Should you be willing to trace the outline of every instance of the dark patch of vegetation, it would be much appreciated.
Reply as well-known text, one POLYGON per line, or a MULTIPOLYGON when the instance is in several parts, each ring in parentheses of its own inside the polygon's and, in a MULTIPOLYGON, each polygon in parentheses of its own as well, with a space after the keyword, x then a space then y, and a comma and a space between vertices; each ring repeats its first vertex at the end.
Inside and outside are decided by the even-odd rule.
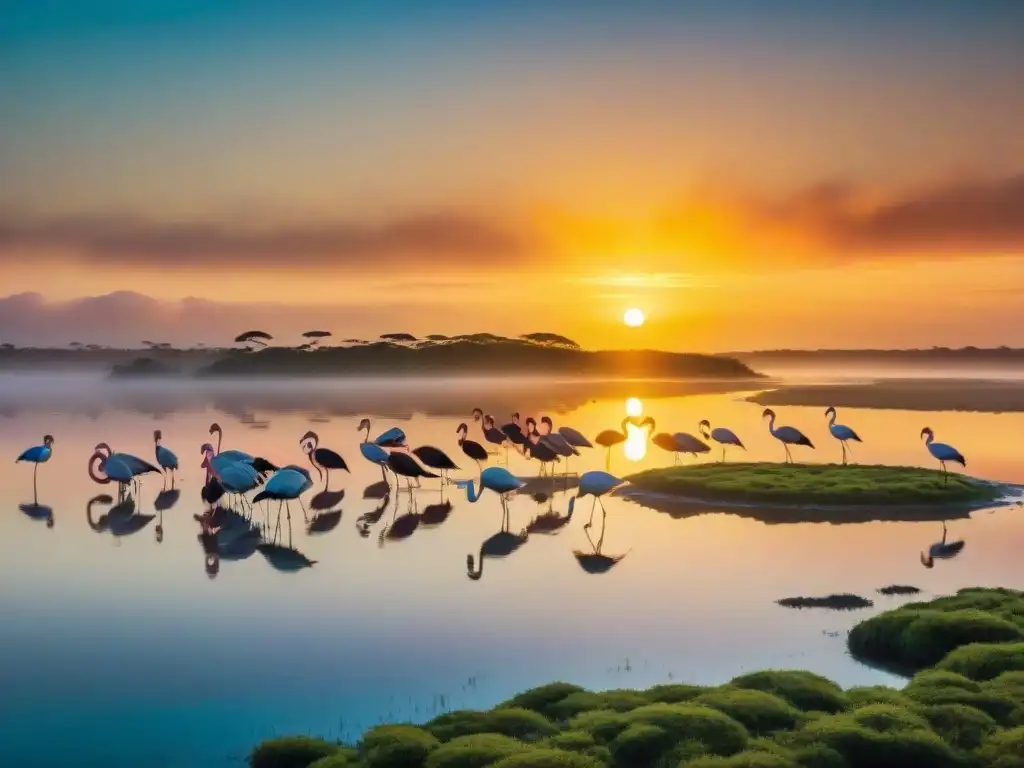
POLYGON ((841 594, 833 594, 822 597, 807 597, 803 596, 784 598, 777 601, 779 605, 798 609, 809 608, 822 608, 834 610, 850 610, 873 607, 872 601, 857 595, 846 593, 841 594))
POLYGON ((115 377, 163 377, 179 373, 176 369, 165 363, 149 357, 142 357, 134 360, 129 363, 116 365, 110 370, 110 376, 115 377))
POLYGON ((908 585, 889 585, 877 590, 880 594, 888 596, 903 595, 909 595, 918 594, 922 591, 916 587, 908 585))
MULTIPOLYGON (((932 656, 954 636, 965 640, 940 658, 938 666, 923 668, 902 691, 879 686, 843 690, 825 678, 800 670, 772 670, 743 675, 721 686, 662 685, 646 690, 593 692, 565 683, 554 683, 523 692, 490 711, 449 712, 421 726, 391 725, 369 729, 358 744, 347 746, 305 737, 265 741, 250 755, 251 768, 918 768, 1024 768, 1024 643, 977 643, 937 626, 930 620, 914 632, 901 624, 904 642, 924 649, 907 651, 913 658, 932 656)), ((973 615, 985 613, 1015 625, 1024 620, 1019 603, 1023 594, 1009 590, 969 589, 952 596, 889 611, 950 615, 966 610, 973 615)), ((876 621, 882 615, 858 624, 853 634, 876 621)))
POLYGON ((855 627, 849 634, 848 642, 851 653, 863 661, 899 671, 910 672, 932 666, 962 673, 973 679, 987 679, 1009 669, 1024 669, 1024 593, 1012 589, 964 589, 953 596, 939 598, 926 603, 910 603, 866 620, 855 627))
POLYGON ((1003 492, 998 486, 959 475, 950 475, 946 483, 938 470, 880 465, 805 465, 760 462, 762 463, 704 464, 651 469, 625 477, 634 489, 674 496, 726 502, 863 507, 890 506, 904 507, 985 503, 999 498, 1003 492))

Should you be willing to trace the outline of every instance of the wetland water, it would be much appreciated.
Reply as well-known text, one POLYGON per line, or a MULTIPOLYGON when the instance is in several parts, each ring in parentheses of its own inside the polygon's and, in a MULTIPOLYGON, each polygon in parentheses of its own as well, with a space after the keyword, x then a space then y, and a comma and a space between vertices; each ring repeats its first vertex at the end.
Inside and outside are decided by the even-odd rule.
MULTIPOLYGON (((411 446, 435 445, 464 466, 457 478, 477 475, 457 446, 456 426, 468 420, 471 439, 483 440, 468 414, 478 405, 503 424, 514 410, 574 427, 588 436, 619 425, 629 408, 655 418, 658 431, 696 431, 700 418, 734 429, 749 448, 733 459, 782 460, 782 447, 769 436, 749 387, 641 382, 289 382, 181 384, 114 383, 83 376, 0 375, 0 454, 10 458, 0 477, 0 756, 11 765, 220 766, 239 764, 260 737, 298 732, 350 739, 381 719, 426 719, 447 708, 488 707, 524 688, 558 679, 596 688, 647 686, 671 680, 713 684, 767 666, 808 668, 848 685, 900 682, 897 678, 856 663, 845 654, 845 631, 862 617, 900 602, 874 593, 891 582, 916 585, 928 596, 970 585, 1021 587, 1024 513, 1015 506, 949 522, 950 536, 968 542, 960 556, 925 570, 918 554, 941 537, 941 523, 769 524, 717 511, 677 518, 620 498, 608 499, 601 553, 626 556, 605 573, 587 573, 573 552, 594 552, 584 530, 590 501, 555 535, 533 534, 506 559, 487 559, 480 580, 467 579, 466 556, 501 527, 500 503, 489 493, 472 505, 453 487, 446 510, 434 480, 415 494, 420 523, 404 538, 380 537, 387 524, 409 512, 408 496, 374 492, 381 472, 360 458, 356 426, 363 415, 373 419, 374 435, 395 424, 406 430, 411 446), (293 504, 290 543, 316 564, 296 572, 279 571, 261 552, 222 561, 211 577, 193 515, 202 511, 200 452, 212 420, 224 427, 224 444, 285 464, 304 460, 297 441, 310 428, 347 459, 352 474, 332 473, 332 487, 346 490, 335 515, 309 527, 293 504), (88 499, 110 490, 87 479, 86 461, 98 441, 152 461, 154 428, 182 462, 179 500, 162 514, 163 541, 157 540, 159 478, 147 477, 139 497, 140 512, 157 517, 134 526, 102 525, 103 504, 87 518, 88 499), (786 609, 773 604, 780 597, 850 591, 875 599, 875 609, 845 613, 786 609), (32 502, 32 468, 12 460, 46 433, 56 437, 54 457, 39 469, 39 504, 52 509, 53 526, 32 502)), ((854 448, 854 461, 933 466, 918 436, 924 425, 963 452, 974 476, 1024 483, 1017 441, 1024 432, 1024 415, 839 408, 839 422, 852 426, 865 441, 854 448)), ((819 449, 794 448, 797 461, 837 461, 840 454, 819 407, 779 406, 779 423, 800 427, 819 449)), ((633 433, 612 455, 612 472, 621 475, 671 462, 671 457, 633 433)), ((509 505, 513 532, 548 510, 564 513, 571 490, 540 499, 521 494, 509 505)), ((509 468, 521 477, 536 476, 537 464, 512 453, 509 468)), ((573 469, 604 468, 601 448, 575 459, 573 469)), ((595 545, 602 532, 598 513, 592 535, 595 545)))

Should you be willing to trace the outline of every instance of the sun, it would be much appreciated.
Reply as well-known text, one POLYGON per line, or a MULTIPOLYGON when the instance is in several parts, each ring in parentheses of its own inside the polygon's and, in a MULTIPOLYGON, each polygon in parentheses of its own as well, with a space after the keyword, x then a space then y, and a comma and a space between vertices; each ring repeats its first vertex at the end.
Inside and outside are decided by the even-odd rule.
POLYGON ((623 319, 626 325, 632 327, 638 327, 643 325, 645 321, 644 313, 638 308, 630 308, 625 311, 623 319))

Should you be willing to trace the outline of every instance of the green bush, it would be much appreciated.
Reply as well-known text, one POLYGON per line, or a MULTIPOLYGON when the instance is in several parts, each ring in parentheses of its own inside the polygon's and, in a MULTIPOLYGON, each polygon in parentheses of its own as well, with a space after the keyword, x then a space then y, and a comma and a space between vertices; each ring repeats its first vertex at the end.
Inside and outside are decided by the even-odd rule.
POLYGON ((743 725, 753 734, 761 734, 782 729, 788 730, 794 728, 802 719, 801 712, 784 700, 775 695, 762 690, 724 687, 710 691, 694 699, 693 703, 708 706, 722 712, 743 725))
POLYGON ((550 707, 555 719, 568 719, 582 712, 602 710, 625 711, 650 703, 641 692, 624 690, 613 690, 599 693, 587 691, 572 693, 550 707))
POLYGON ((530 750, 529 745, 514 739, 496 734, 475 734, 455 738, 441 745, 430 754, 425 764, 425 768, 484 768, 506 757, 530 750))
POLYGON ((249 756, 250 768, 306 768, 316 761, 339 752, 339 746, 318 738, 300 737, 286 737, 264 741, 257 746, 249 756))
POLYGON ((957 704, 973 707, 982 711, 994 718, 998 722, 1005 725, 1011 724, 1014 716, 1018 709, 1018 702, 1012 698, 996 693, 990 693, 986 692, 976 693, 956 687, 943 688, 937 686, 917 688, 913 692, 913 697, 922 704, 933 706, 948 704, 957 704))
POLYGON ((769 670, 743 675, 732 680, 729 685, 738 688, 759 690, 774 694, 787 701, 799 710, 806 711, 814 710, 832 713, 841 711, 846 708, 847 702, 841 689, 833 682, 821 676, 810 672, 797 670, 769 670))
POLYGON ((594 747, 597 743, 593 735, 587 731, 581 730, 570 730, 558 733, 544 740, 541 745, 559 749, 574 751, 582 751, 594 747))
POLYGON ((477 711, 461 710, 441 715, 428 722, 424 727, 441 741, 447 741, 460 736, 485 733, 494 733, 529 741, 538 739, 556 733, 557 729, 550 721, 538 712, 522 708, 501 708, 488 711, 477 711))
POLYGON ((1024 727, 1018 727, 1013 729, 994 733, 985 740, 978 751, 979 754, 990 768, 1024 768, 1024 727))
POLYGON ((985 681, 994 678, 1007 671, 1024 671, 1024 642, 1008 644, 974 644, 963 647, 951 652, 938 664, 938 668, 959 673, 973 680, 985 681))
POLYGON ((905 689, 908 695, 922 688, 939 688, 946 689, 955 688, 975 693, 980 692, 982 688, 980 684, 965 677, 961 674, 944 670, 929 669, 918 673, 911 679, 905 689))
POLYGON ((852 768, 907 768, 912 765, 930 768, 959 768, 963 765, 960 755, 931 731, 918 729, 901 732, 880 732, 859 724, 848 713, 821 718, 797 734, 797 739, 809 745, 823 744, 841 755, 852 768))
POLYGON ((569 721, 566 726, 571 730, 581 730, 590 733, 600 744, 608 744, 623 730, 628 727, 629 722, 622 713, 606 710, 583 712, 569 721))
POLYGON ((707 692, 707 688, 700 686, 685 684, 666 684, 655 686, 644 691, 643 695, 652 703, 679 703, 689 701, 707 692))
POLYGON ((904 708, 889 704, 871 704, 853 711, 850 716, 857 724, 882 733, 897 733, 923 729, 928 730, 930 725, 926 719, 904 708))
POLYGON ((364 736, 359 746, 359 755, 362 762, 368 768, 421 768, 428 755, 439 746, 439 741, 434 735, 420 728, 407 725, 383 725, 369 730, 364 736))
POLYGON ((337 753, 322 758, 311 764, 308 768, 356 768, 359 764, 357 751, 349 748, 341 748, 337 753))
POLYGON ((663 729, 654 725, 643 723, 633 723, 616 737, 611 746, 611 751, 615 764, 624 768, 635 766, 649 766, 657 763, 673 744, 673 738, 663 729))
POLYGON ((711 708, 690 703, 674 704, 655 703, 638 708, 625 714, 627 722, 657 726, 666 732, 673 744, 685 742, 700 742, 709 754, 727 755, 741 751, 747 745, 748 733, 741 724, 719 711, 711 708))
POLYGON ((582 693, 587 691, 579 686, 561 682, 554 682, 525 691, 497 706, 502 709, 512 709, 521 708, 531 710, 549 717, 554 717, 551 707, 573 693, 582 693))
POLYGON ((923 713, 933 730, 945 741, 954 747, 969 750, 975 749, 985 737, 997 728, 997 723, 992 717, 979 709, 961 704, 942 704, 925 707, 923 713))
POLYGON ((801 768, 848 768, 847 761, 839 752, 826 744, 820 743, 813 743, 794 750, 793 757, 795 764, 801 768))
POLYGON ((795 768, 796 763, 788 757, 763 751, 745 751, 728 757, 712 756, 700 757, 681 764, 687 768, 795 768))
POLYGON ((879 703, 891 704, 909 709, 913 709, 917 704, 914 700, 903 692, 882 686, 852 687, 844 692, 846 697, 852 707, 861 707, 868 704, 879 703))
POLYGON ((573 752, 554 749, 532 749, 532 750, 507 757, 493 764, 492 768, 603 768, 603 764, 593 758, 573 752))

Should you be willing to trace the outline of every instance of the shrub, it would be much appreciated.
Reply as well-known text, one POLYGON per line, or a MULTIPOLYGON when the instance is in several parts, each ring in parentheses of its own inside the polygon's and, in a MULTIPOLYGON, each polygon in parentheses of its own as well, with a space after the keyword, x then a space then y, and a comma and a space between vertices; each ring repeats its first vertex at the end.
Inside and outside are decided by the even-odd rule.
POLYGON ((320 759, 311 764, 308 768, 355 768, 358 764, 358 755, 355 750, 347 748, 341 748, 337 753, 320 759))
POLYGON ((441 745, 430 754, 425 764, 425 768, 484 768, 504 758, 531 749, 528 745, 514 739, 496 734, 475 734, 455 738, 441 745))
POLYGON ((782 729, 793 729, 801 720, 801 713, 786 701, 770 693, 755 689, 731 689, 727 687, 710 691, 694 699, 694 703, 704 705, 723 712, 746 727, 751 733, 760 734, 782 729))
POLYGON ((1024 768, 1024 727, 1018 727, 1013 729, 994 733, 985 740, 978 751, 979 756, 983 758, 991 768, 1024 768))
POLYGON ((973 707, 960 704, 942 704, 923 708, 923 713, 934 731, 949 744, 957 748, 969 750, 975 749, 987 735, 996 729, 997 725, 994 719, 984 712, 973 707))
POLYGON ((587 691, 573 693, 551 706, 551 710, 557 719, 567 719, 583 712, 601 710, 627 711, 651 702, 641 693, 635 691, 621 690, 611 690, 598 693, 587 691))
POLYGON ((929 723, 924 718, 901 707, 889 704, 871 704, 853 711, 850 716, 857 724, 882 733, 897 733, 923 729, 928 731, 929 723))
POLYGON ((464 710, 443 714, 428 722, 424 727, 441 741, 447 741, 460 736, 487 733, 495 733, 524 740, 535 740, 556 733, 558 729, 540 713, 528 709, 518 708, 500 708, 489 711, 478 711, 464 710))
POLYGON ((672 744, 690 741, 700 742, 708 753, 726 755, 741 751, 746 745, 748 735, 746 730, 741 724, 719 711, 708 707, 691 704, 666 704, 656 703, 635 709, 625 715, 628 722, 657 726, 666 732, 672 744))
POLYGON ((1018 710, 1018 704, 1013 698, 995 693, 976 693, 956 687, 925 686, 916 689, 911 693, 917 701, 927 705, 959 704, 976 708, 986 713, 1002 724, 1009 724, 1018 710))
POLYGON ((439 746, 439 741, 434 735, 420 728, 408 725, 384 725, 372 729, 365 734, 359 746, 360 760, 369 768, 420 768, 430 753, 439 746))
POLYGON ((847 702, 840 688, 833 682, 823 677, 806 671, 792 670, 769 670, 742 675, 729 682, 732 687, 759 690, 774 694, 787 701, 798 709, 804 711, 815 710, 833 713, 841 711, 846 707, 847 702))
POLYGON ((597 743, 593 735, 587 731, 579 730, 570 730, 559 733, 544 740, 543 745, 558 749, 574 751, 582 751, 593 747, 597 743))
POLYGON ((934 733, 924 730, 913 730, 902 732, 879 732, 858 724, 850 715, 843 714, 822 718, 808 726, 796 736, 807 744, 822 744, 837 752, 853 767, 868 766, 872 768, 906 768, 910 766, 926 766, 930 768, 959 768, 962 764, 960 756, 934 733))
POLYGON ((529 751, 516 754, 505 758, 493 764, 492 768, 603 768, 602 764, 591 757, 568 751, 553 749, 533 749, 529 751))
POLYGON ((567 727, 571 730, 581 730, 590 733, 598 743, 609 744, 622 731, 628 726, 629 722, 623 714, 609 710, 596 710, 582 713, 568 722, 567 727))
POLYGON ((655 764, 673 744, 671 736, 663 729, 655 725, 643 723, 633 723, 616 737, 611 746, 611 753, 616 765, 626 768, 633 766, 647 766, 655 764))
POLYGON ((813 743, 793 751, 793 761, 801 768, 848 768, 847 762, 841 754, 831 747, 822 743, 813 743))
POLYGON ((973 680, 989 680, 998 676, 1003 672, 1024 670, 1024 642, 1008 644, 972 644, 953 651, 938 664, 938 668, 957 672, 973 680))
POLYGON ((728 757, 712 756, 700 757, 682 764, 687 768, 794 768, 796 764, 788 757, 763 751, 745 751, 728 757))
POLYGON ((905 689, 908 694, 922 688, 956 688, 971 692, 980 692, 982 686, 958 673, 942 670, 929 669, 919 673, 912 678, 905 689))
POLYGON ((904 707, 912 710, 917 704, 914 700, 903 692, 882 686, 869 686, 867 687, 856 687, 845 690, 845 694, 852 707, 861 707, 868 704, 879 703, 891 704, 904 707))
POLYGON ((652 703, 679 703, 689 701, 707 692, 707 688, 700 686, 684 684, 667 684, 651 687, 642 694, 652 703))
POLYGON ((507 709, 523 708, 534 711, 549 717, 555 716, 550 707, 574 693, 582 693, 587 691, 579 686, 561 682, 555 682, 525 691, 500 704, 498 708, 507 709))
POLYGON ((251 768, 306 768, 316 761, 339 752, 339 746, 318 738, 304 737, 299 736, 274 739, 261 742, 248 757, 251 768))

